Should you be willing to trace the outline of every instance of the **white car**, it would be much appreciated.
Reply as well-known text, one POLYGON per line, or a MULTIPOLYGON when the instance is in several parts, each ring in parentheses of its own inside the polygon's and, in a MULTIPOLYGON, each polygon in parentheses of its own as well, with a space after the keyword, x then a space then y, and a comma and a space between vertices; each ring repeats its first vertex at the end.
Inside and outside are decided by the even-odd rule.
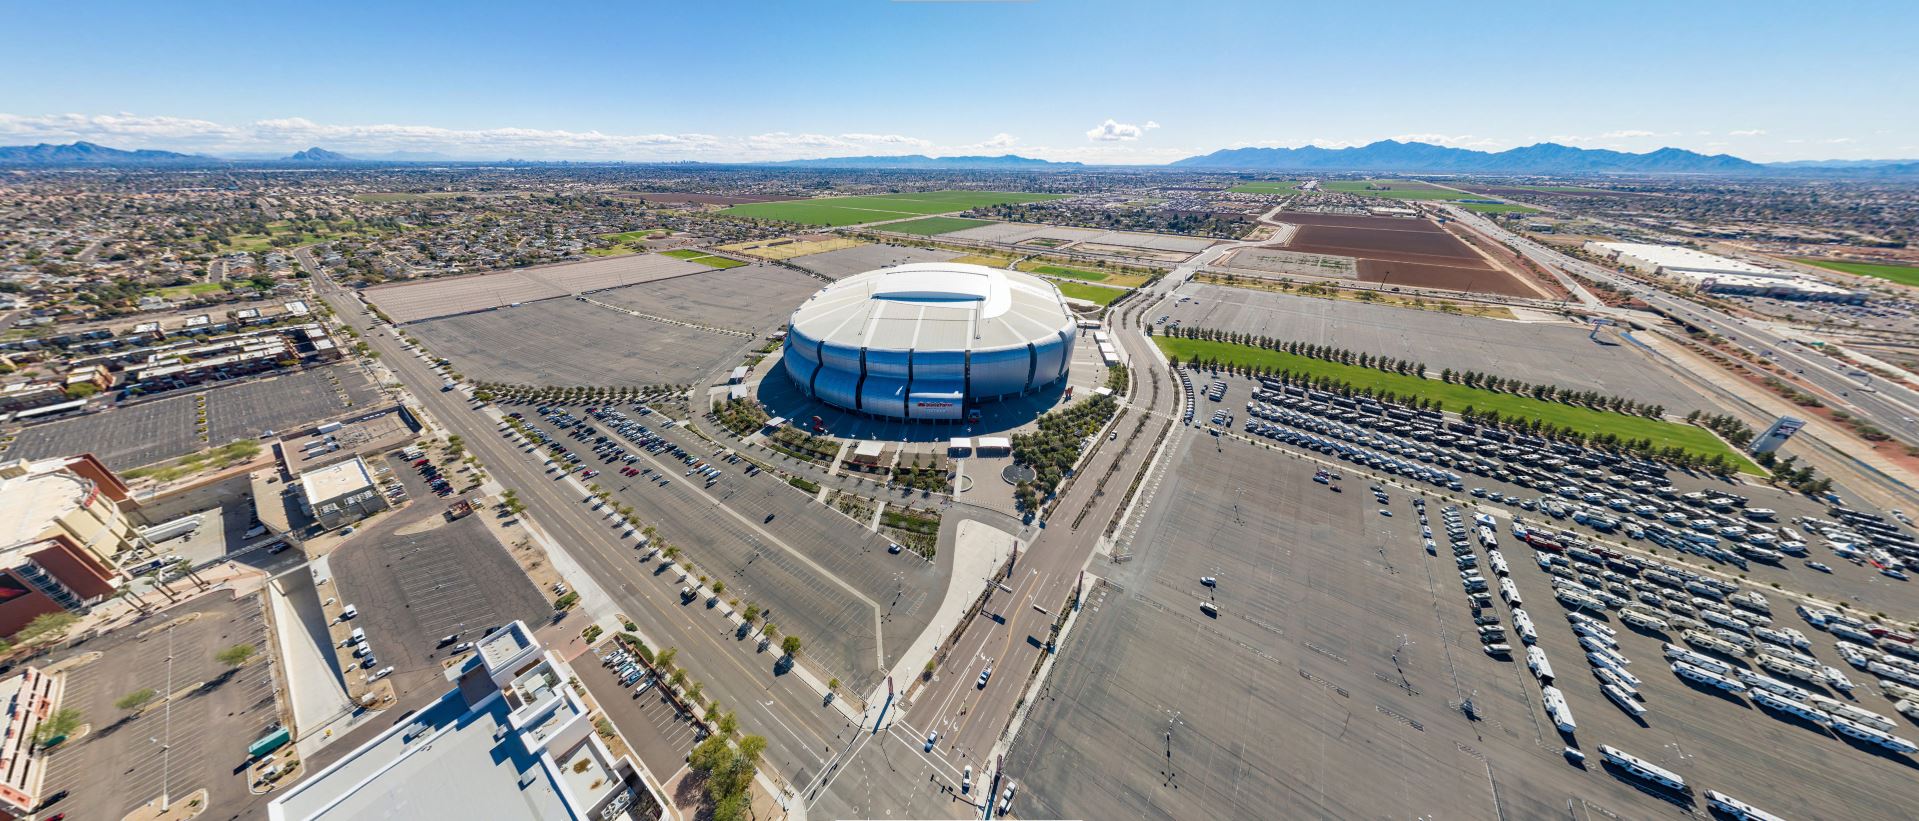
POLYGON ((924 751, 929 752, 933 749, 937 742, 939 734, 936 730, 928 734, 923 747, 924 751))

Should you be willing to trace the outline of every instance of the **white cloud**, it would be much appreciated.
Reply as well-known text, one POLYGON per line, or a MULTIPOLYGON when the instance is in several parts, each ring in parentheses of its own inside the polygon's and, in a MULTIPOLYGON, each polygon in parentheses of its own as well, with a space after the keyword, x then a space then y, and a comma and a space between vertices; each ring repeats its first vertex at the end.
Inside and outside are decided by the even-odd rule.
POLYGON ((1856 142, 1855 138, 1847 137, 1840 137, 1836 138, 1831 138, 1823 141, 1828 144, 1846 144, 1856 142))
POLYGON ((1148 120, 1142 127, 1146 130, 1150 130, 1160 128, 1160 124, 1152 120, 1148 120))
POLYGON ((1389 139, 1402 142, 1418 142, 1449 147, 1474 149, 1475 150, 1496 150, 1510 146, 1504 141, 1472 135, 1451 135, 1431 133, 1400 134, 1389 139))
POLYGON ((1743 130, 1735 130, 1728 132, 1729 136, 1738 137, 1744 137, 1763 136, 1769 133, 1764 129, 1745 129, 1743 130))
POLYGON ((1143 135, 1144 129, 1137 125, 1120 123, 1110 118, 1085 133, 1089 140, 1100 142, 1129 141, 1137 140, 1143 135))
POLYGON ((986 150, 995 150, 1010 149, 1018 142, 1018 138, 1010 134, 1002 132, 982 142, 970 147, 986 150))

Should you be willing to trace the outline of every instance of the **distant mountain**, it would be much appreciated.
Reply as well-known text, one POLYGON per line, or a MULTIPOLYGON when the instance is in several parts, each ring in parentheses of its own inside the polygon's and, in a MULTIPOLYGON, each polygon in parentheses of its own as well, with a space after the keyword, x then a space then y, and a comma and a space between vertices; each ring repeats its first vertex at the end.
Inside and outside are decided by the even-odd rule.
POLYGON ((1359 147, 1330 149, 1308 146, 1300 148, 1252 148, 1228 149, 1175 161, 1169 166, 1179 168, 1279 170, 1283 169, 1476 173, 1553 173, 1568 174, 1617 172, 1638 173, 1764 173, 1766 166, 1728 155, 1705 155, 1673 147, 1642 154, 1543 143, 1499 152, 1486 152, 1420 143, 1385 140, 1359 147))
POLYGON ((1777 168, 1826 169, 1864 169, 1919 164, 1919 160, 1909 159, 1900 159, 1878 160, 1874 159, 1858 160, 1835 160, 1804 160, 1767 163, 1768 167, 1777 168))
POLYGON ((796 160, 766 163, 760 165, 787 167, 835 169, 927 169, 931 170, 1050 169, 1067 169, 1084 167, 1080 162, 1055 162, 1008 154, 1000 156, 969 156, 931 157, 923 155, 865 156, 796 160))
POLYGON ((311 147, 286 157, 288 161, 300 162, 323 163, 354 162, 355 158, 318 147, 311 147))
POLYGON ((129 151, 111 148, 84 141, 78 141, 67 145, 40 144, 29 146, 0 146, 0 165, 53 167, 72 166, 124 166, 202 164, 219 161, 215 158, 157 150, 139 150, 129 151))

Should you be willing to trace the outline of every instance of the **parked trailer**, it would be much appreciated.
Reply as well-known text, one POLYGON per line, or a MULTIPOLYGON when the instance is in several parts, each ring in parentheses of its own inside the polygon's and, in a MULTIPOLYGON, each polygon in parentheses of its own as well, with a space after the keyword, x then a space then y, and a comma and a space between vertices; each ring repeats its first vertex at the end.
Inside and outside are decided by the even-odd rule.
POLYGON ((1692 790, 1679 775, 1611 746, 1602 744, 1597 747, 1603 758, 1608 762, 1642 779, 1671 790, 1688 793, 1692 790))
POLYGON ((1706 790, 1704 793, 1711 808, 1738 821, 1785 821, 1782 817, 1766 812, 1726 794, 1713 790, 1706 790))

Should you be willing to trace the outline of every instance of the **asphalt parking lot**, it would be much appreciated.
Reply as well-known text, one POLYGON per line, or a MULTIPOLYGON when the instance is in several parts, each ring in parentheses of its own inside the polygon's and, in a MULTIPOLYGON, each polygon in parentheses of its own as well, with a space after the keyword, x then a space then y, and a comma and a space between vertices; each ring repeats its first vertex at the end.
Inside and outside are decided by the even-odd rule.
MULTIPOLYGON (((741 336, 632 316, 617 310, 572 299, 552 299, 516 307, 408 324, 404 332, 420 339, 431 353, 448 358, 468 379, 526 385, 591 386, 686 384, 697 381, 759 342, 741 336)), ((611 304, 620 299, 620 290, 597 293, 592 298, 611 304)), ((733 296, 746 303, 756 294, 738 293, 733 296)), ((661 312, 634 308, 657 316, 661 312)))
POLYGON ((644 313, 703 325, 764 333, 782 327, 792 312, 824 284, 817 279, 775 264, 755 264, 736 268, 716 270, 701 274, 619 288, 594 294, 595 299, 644 313))
POLYGON ((400 693, 446 686, 439 674, 450 650, 439 646, 440 638, 458 632, 464 642, 480 637, 480 630, 520 619, 534 626, 546 623, 552 611, 549 598, 535 587, 477 517, 492 514, 482 511, 448 524, 440 512, 446 509, 440 498, 410 486, 410 493, 427 493, 418 505, 378 523, 331 555, 329 562, 341 597, 361 611, 352 624, 364 630, 381 667, 394 666, 393 684, 400 693))
POLYGON ((38 459, 92 452, 114 470, 125 470, 190 453, 204 446, 195 433, 196 405, 194 397, 185 395, 115 408, 99 413, 59 420, 20 429, 10 447, 2 455, 9 459, 38 459))
POLYGON ((285 432, 301 424, 335 415, 347 409, 347 389, 350 384, 362 392, 367 388, 367 379, 356 367, 336 365, 252 381, 210 392, 208 398, 208 439, 215 444, 258 437, 266 430, 285 432))
POLYGON ((277 722, 275 670, 258 595, 235 600, 218 592, 75 648, 74 653, 100 652, 102 657, 68 673, 65 706, 80 710, 92 733, 54 752, 48 769, 46 793, 67 790, 70 796, 54 808, 73 819, 117 819, 167 790, 176 799, 202 787, 209 790, 209 816, 229 814, 250 799, 244 768, 248 744, 268 733, 277 722), (121 697, 142 689, 167 692, 169 657, 174 698, 170 718, 158 698, 143 713, 130 713, 113 706, 121 697), (213 657, 221 650, 239 643, 252 644, 260 652, 250 664, 231 672, 213 657))
MULTIPOLYGON (((1182 436, 1159 477, 1127 563, 1094 567, 1112 582, 1095 589, 1007 760, 1007 773, 1020 783, 1021 816, 1264 817, 1276 806, 1321 817, 1651 817, 1676 808, 1591 759, 1584 770, 1569 766, 1560 751, 1570 740, 1591 753, 1598 743, 1612 744, 1683 774, 1698 787, 1723 790, 1771 811, 1808 818, 1836 805, 1862 817, 1899 817, 1915 796, 1911 759, 1865 752, 1686 686, 1666 671, 1654 639, 1620 639, 1645 685, 1650 721, 1641 728, 1598 693, 1529 548, 1507 543, 1506 554, 1579 725, 1576 739, 1563 738, 1541 709, 1540 692, 1523 665, 1483 655, 1450 556, 1424 553, 1408 492, 1391 488, 1389 504, 1376 503, 1358 472, 1346 465, 1343 495, 1311 482, 1314 462, 1244 442, 1182 436), (1774 780, 1784 756, 1787 770, 1829 774, 1817 779, 1774 780), (1482 720, 1468 721, 1460 705, 1469 697, 1482 720), (1217 618, 1199 609, 1203 600, 1218 606, 1217 618), (1217 589, 1200 584, 1200 576, 1217 577, 1217 589)), ((1862 706, 1888 714, 1874 694, 1862 706)))
MULTIPOLYGON (((769 473, 745 476, 746 463, 717 463, 723 478, 709 489, 684 474, 689 466, 667 454, 653 454, 630 447, 642 457, 633 467, 651 468, 669 482, 664 488, 646 476, 623 477, 611 466, 590 458, 586 464, 607 471, 592 481, 633 507, 638 519, 656 527, 662 539, 683 548, 700 571, 727 585, 722 600, 738 599, 772 609, 771 619, 783 633, 802 637, 805 655, 858 692, 871 684, 930 620, 943 594, 951 557, 930 563, 908 554, 888 554, 887 541, 769 473)), ((665 436, 697 456, 709 456, 715 447, 675 429, 665 436)), ((679 573, 648 564, 673 591, 696 580, 676 582, 679 573)), ((563 435, 559 440, 578 451, 583 443, 563 435)), ((684 603, 685 608, 705 608, 701 600, 684 603)), ((540 421, 550 435, 557 427, 540 421)), ((589 423, 604 431, 604 422, 589 423)))
POLYGON ((35 459, 92 452, 116 470, 126 470, 195 452, 207 446, 258 437, 265 429, 286 430, 345 411, 347 396, 362 404, 373 401, 378 394, 360 370, 348 365, 336 365, 205 390, 209 436, 205 443, 196 435, 197 404, 192 393, 119 407, 103 412, 22 428, 2 457, 35 459))
MULTIPOLYGON (((1695 555, 1684 555, 1615 533, 1604 538, 1701 568, 1710 568, 1726 574, 1748 578, 1754 586, 1767 590, 1793 591, 1851 605, 1867 612, 1884 612, 1896 618, 1919 618, 1919 583, 1888 578, 1869 565, 1857 565, 1834 556, 1818 538, 1810 541, 1809 558, 1830 565, 1834 572, 1829 574, 1807 568, 1801 559, 1787 557, 1778 565, 1755 561, 1743 569, 1695 555)), ((1667 480, 1682 491, 1735 492, 1750 498, 1748 508, 1770 508, 1777 512, 1775 524, 1789 526, 1796 516, 1826 517, 1827 506, 1801 495, 1767 486, 1729 482, 1705 474, 1693 475, 1671 470, 1667 480)), ((1204 422, 1215 409, 1223 408, 1238 415, 1232 435, 1246 437, 1239 429, 1245 417, 1245 405, 1257 383, 1247 378, 1207 373, 1194 378, 1198 381, 1225 380, 1230 387, 1223 401, 1215 403, 1198 394, 1195 424, 1204 422)), ((1542 491, 1456 470, 1464 490, 1453 495, 1466 498, 1474 487, 1536 501, 1542 491)), ((1544 513, 1523 511, 1517 505, 1494 505, 1534 522, 1549 523, 1556 529, 1569 529, 1592 537, 1600 534, 1569 519, 1553 519, 1544 513)), ((1347 467, 1355 467, 1333 455, 1313 453, 1313 457, 1347 467)), ((1622 513, 1622 519, 1646 520, 1622 513)))
POLYGON ((912 263, 937 262, 956 259, 964 255, 951 251, 873 244, 793 258, 790 263, 835 280, 876 269, 912 263))
POLYGON ((1660 404, 1683 415, 1689 409, 1709 407, 1705 400, 1676 381, 1610 328, 1602 337, 1609 345, 1588 340, 1589 331, 1565 322, 1527 323, 1462 316, 1189 282, 1178 288, 1177 296, 1193 298, 1181 304, 1167 303, 1144 320, 1151 322, 1163 314, 1187 327, 1216 328, 1424 362, 1429 369, 1476 370, 1529 381, 1602 392, 1660 404))
MULTIPOLYGON (((602 665, 596 655, 586 653, 573 660, 573 666, 580 679, 633 748, 637 758, 662 782, 669 780, 685 765, 685 757, 695 744, 696 728, 691 719, 665 698, 657 684, 636 697, 630 688, 620 686, 616 672, 602 665)), ((610 653, 615 648, 611 641, 600 643, 596 650, 600 653, 610 653)))

